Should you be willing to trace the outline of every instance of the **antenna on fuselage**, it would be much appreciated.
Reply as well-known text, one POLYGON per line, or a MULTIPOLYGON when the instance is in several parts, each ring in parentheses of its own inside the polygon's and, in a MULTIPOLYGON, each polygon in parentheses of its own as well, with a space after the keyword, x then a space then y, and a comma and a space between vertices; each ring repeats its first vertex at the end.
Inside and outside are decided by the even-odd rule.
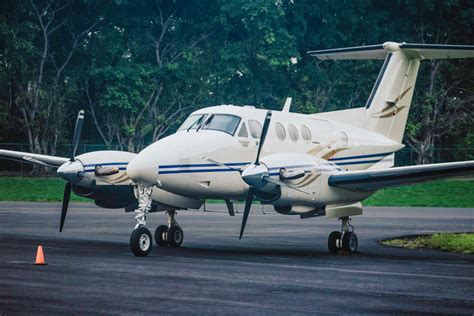
POLYGON ((289 112, 290 110, 290 108, 292 103, 292 99, 291 97, 287 97, 286 101, 285 102, 284 106, 282 110, 282 112, 289 112))

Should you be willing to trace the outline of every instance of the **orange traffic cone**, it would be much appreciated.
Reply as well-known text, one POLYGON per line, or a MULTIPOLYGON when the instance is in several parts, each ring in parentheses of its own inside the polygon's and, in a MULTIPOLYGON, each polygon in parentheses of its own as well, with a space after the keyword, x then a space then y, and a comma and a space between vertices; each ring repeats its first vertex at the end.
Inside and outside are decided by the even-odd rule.
POLYGON ((45 263, 43 251, 42 245, 39 245, 37 250, 37 254, 36 258, 35 265, 47 265, 47 263, 45 263))

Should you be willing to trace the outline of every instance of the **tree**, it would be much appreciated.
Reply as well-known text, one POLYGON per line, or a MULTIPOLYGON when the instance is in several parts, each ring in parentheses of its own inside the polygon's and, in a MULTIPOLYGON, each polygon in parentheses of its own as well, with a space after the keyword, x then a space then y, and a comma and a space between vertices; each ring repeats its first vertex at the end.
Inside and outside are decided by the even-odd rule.
POLYGON ((21 16, 11 19, 3 18, 4 27, 9 27, 10 23, 19 23, 20 27, 12 26, 12 31, 8 34, 9 40, 6 52, 7 56, 12 62, 4 64, 4 70, 10 74, 10 102, 19 109, 21 114, 16 123, 26 133, 31 152, 54 154, 63 128, 67 111, 66 99, 69 88, 66 71, 74 54, 79 47, 83 38, 99 21, 94 21, 80 31, 76 30, 77 26, 74 22, 68 9, 72 3, 53 1, 40 2, 32 0, 28 5, 20 5, 16 13, 21 16), (21 23, 15 19, 21 18, 21 23))
POLYGON ((205 45, 210 29, 206 15, 196 17, 191 14, 199 11, 204 13, 206 9, 188 1, 184 7, 182 3, 175 4, 158 1, 152 4, 147 3, 137 7, 136 2, 117 7, 118 14, 127 15, 132 8, 136 14, 132 19, 119 19, 120 24, 109 20, 109 28, 96 35, 99 40, 108 42, 110 47, 120 47, 119 52, 109 53, 109 57, 103 65, 93 65, 91 71, 81 85, 86 101, 102 140, 109 146, 114 142, 118 143, 119 148, 137 152, 143 146, 145 141, 154 141, 162 136, 184 116, 186 110, 196 106, 205 85, 205 67, 199 66, 204 62, 201 45, 205 45))
MULTIPOLYGON (((431 60, 423 64, 420 70, 421 75, 418 81, 409 121, 405 140, 418 155, 416 162, 420 164, 433 162, 435 146, 440 144, 442 138, 454 132, 461 125, 468 126, 474 122, 473 110, 474 92, 473 86, 474 76, 472 60, 455 61, 431 60)), ((423 42, 444 44, 452 42, 459 43, 469 43, 470 37, 468 31, 472 26, 474 6, 470 2, 456 1, 446 2, 426 1, 415 7, 412 14, 417 17, 413 26, 419 41, 423 42), (459 16, 468 11, 468 19, 459 16)))

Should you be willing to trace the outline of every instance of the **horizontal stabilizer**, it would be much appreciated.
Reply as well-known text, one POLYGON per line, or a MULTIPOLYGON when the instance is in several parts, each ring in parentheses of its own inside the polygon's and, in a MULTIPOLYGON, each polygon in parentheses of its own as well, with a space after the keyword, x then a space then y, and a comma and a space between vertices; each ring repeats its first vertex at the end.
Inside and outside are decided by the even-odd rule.
POLYGON ((406 55, 411 58, 420 60, 427 59, 445 59, 466 58, 470 58, 474 57, 474 45, 449 45, 427 44, 399 43, 391 42, 387 42, 383 44, 363 46, 343 48, 322 50, 313 51, 309 51, 308 54, 322 60, 363 59, 385 59, 388 53, 393 53, 398 51, 402 51, 406 55))
POLYGON ((441 178, 458 177, 474 174, 474 161, 465 161, 459 162, 422 165, 418 166, 398 167, 384 169, 344 172, 330 176, 328 183, 330 186, 342 188, 350 190, 359 190, 374 191, 382 188, 406 185, 411 184, 428 181, 441 178))
POLYGON ((2 158, 6 159, 35 164, 44 165, 52 167, 58 167, 65 163, 65 162, 69 161, 69 158, 37 154, 35 154, 24 152, 5 150, 0 149, 0 159, 2 158))

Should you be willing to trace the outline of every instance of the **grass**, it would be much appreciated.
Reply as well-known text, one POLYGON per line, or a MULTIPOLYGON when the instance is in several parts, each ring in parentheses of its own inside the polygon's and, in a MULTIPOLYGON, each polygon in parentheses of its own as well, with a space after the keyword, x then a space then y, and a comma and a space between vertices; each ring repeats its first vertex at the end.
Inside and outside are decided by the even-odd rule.
POLYGON ((409 186, 386 189, 381 190, 362 202, 366 206, 408 206, 431 207, 474 207, 474 180, 467 180, 462 179, 458 180, 441 180, 409 186))
MULTIPOLYGON (((367 206, 415 206, 438 207, 474 207, 474 180, 447 180, 420 184, 411 186, 381 190, 362 203, 367 206)), ((0 177, 0 201, 18 201, 51 202, 62 201, 65 181, 57 178, 39 178, 17 177, 0 177)), ((91 200, 76 196, 73 193, 70 200, 78 202, 91 202, 91 200)), ((223 203, 223 201, 215 200, 208 200, 207 203, 223 203)))
POLYGON ((469 254, 474 254, 474 233, 435 233, 437 234, 391 239, 380 242, 385 245, 403 247, 411 249, 415 249, 430 248, 444 251, 469 254))
MULTIPOLYGON (((0 177, 0 201, 21 201, 44 202, 57 202, 62 201, 65 183, 62 179, 56 178, 40 178, 18 177, 0 177)), ((71 193, 71 201, 78 202, 92 202, 92 200, 81 197, 71 193)))

